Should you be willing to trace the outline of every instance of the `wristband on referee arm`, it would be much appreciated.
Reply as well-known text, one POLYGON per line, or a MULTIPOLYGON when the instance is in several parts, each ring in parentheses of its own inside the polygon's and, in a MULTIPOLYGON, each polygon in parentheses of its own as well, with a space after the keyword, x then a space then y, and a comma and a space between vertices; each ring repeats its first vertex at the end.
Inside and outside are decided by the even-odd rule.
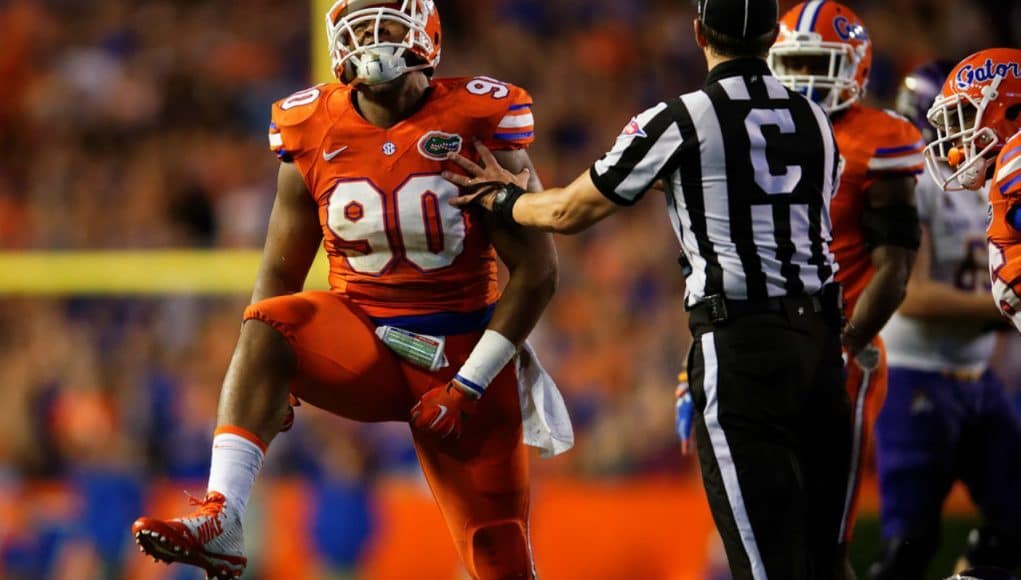
POLYGON ((471 395, 477 398, 481 397, 492 381, 514 357, 518 348, 509 340, 501 334, 493 330, 486 330, 454 378, 459 383, 464 386, 471 395))
POLYGON ((524 189, 513 183, 501 184, 500 188, 496 190, 493 201, 492 212, 507 223, 516 223, 513 216, 513 208, 515 204, 522 195, 526 193, 524 189))

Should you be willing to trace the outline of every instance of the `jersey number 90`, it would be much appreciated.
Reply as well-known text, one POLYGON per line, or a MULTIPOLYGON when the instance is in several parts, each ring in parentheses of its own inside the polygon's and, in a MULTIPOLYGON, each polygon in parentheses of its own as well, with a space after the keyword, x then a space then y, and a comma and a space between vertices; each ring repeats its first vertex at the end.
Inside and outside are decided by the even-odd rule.
POLYGON ((396 259, 402 257, 414 267, 422 271, 432 271, 450 266, 462 251, 466 228, 463 213, 446 202, 458 194, 458 188, 437 175, 418 175, 408 179, 389 196, 367 179, 343 181, 335 186, 328 203, 328 227, 337 238, 333 247, 346 256, 352 270, 366 275, 379 275, 386 271, 396 259))

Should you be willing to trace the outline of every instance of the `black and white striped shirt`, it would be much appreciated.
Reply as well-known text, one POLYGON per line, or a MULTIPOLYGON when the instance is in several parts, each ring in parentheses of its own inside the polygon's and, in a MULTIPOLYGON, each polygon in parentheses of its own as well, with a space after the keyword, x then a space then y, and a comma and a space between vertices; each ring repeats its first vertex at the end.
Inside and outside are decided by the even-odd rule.
POLYGON ((692 270, 686 280, 686 302, 690 307, 709 295, 722 294, 730 299, 754 300, 768 297, 814 293, 833 280, 836 265, 829 248, 831 233, 829 204, 838 187, 839 155, 829 120, 821 108, 783 86, 772 75, 762 59, 738 59, 719 64, 709 74, 704 88, 650 108, 633 119, 620 135, 612 149, 591 167, 590 175, 597 188, 610 199, 622 205, 633 205, 658 178, 665 182, 671 221, 692 270))

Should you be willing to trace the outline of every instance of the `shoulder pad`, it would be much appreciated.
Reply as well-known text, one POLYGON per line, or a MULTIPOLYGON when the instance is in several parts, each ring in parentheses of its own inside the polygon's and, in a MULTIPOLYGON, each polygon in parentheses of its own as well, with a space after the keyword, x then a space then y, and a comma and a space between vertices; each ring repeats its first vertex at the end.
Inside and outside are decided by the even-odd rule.
POLYGON ((486 117, 501 112, 505 112, 512 106, 524 104, 531 105, 531 98, 528 93, 518 86, 485 76, 442 79, 436 82, 442 83, 467 114, 478 117, 486 117))
POLYGON ((868 166, 869 171, 873 173, 887 173, 916 175, 922 172, 924 168, 923 152, 926 144, 918 128, 900 114, 886 110, 874 110, 864 127, 872 148, 868 166))
POLYGON ((1009 139, 997 158, 994 176, 994 187, 998 188, 1002 195, 1014 197, 1021 195, 1021 131, 1009 139))
POLYGON ((318 143, 318 138, 307 134, 320 130, 329 124, 326 119, 326 103, 330 94, 338 90, 347 90, 339 84, 321 84, 293 94, 272 104, 271 123, 269 129, 270 148, 283 161, 291 161, 302 153, 307 143, 318 143), (319 122, 321 119, 327 122, 319 122))
POLYGON ((532 112, 532 100, 527 91, 515 85, 484 76, 470 78, 452 79, 452 90, 463 94, 467 113, 486 122, 486 134, 482 142, 489 148, 499 150, 518 149, 526 147, 534 141, 534 118, 532 112))

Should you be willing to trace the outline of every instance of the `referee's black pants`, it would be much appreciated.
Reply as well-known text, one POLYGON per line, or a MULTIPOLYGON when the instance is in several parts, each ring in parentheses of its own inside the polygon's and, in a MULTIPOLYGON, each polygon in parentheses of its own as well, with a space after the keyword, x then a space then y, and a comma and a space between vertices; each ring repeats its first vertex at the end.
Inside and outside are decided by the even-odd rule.
POLYGON ((694 344, 688 360, 689 383, 697 411, 695 425, 702 476, 712 514, 724 544, 734 580, 832 580, 837 569, 837 548, 851 446, 849 402, 844 384, 838 324, 825 315, 803 309, 751 314, 716 324, 691 316, 694 344))

